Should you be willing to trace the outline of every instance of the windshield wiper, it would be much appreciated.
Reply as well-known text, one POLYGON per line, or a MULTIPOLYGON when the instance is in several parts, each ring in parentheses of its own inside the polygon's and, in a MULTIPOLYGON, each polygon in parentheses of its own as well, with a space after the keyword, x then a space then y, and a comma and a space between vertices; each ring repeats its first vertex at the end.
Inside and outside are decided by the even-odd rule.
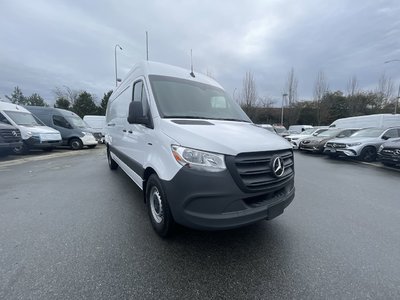
POLYGON ((213 118, 211 119, 218 120, 233 121, 241 122, 250 123, 250 122, 245 120, 232 118, 213 118))

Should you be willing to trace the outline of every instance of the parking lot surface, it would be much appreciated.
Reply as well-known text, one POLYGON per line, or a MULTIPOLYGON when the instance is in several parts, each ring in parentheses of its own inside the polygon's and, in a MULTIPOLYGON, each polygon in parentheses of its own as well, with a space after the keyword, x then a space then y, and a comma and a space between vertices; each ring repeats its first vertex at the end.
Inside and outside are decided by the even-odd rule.
POLYGON ((218 232, 203 232, 179 227, 172 238, 165 240, 156 235, 150 225, 141 192, 121 170, 114 172, 108 169, 103 146, 97 149, 52 154, 44 159, 0 160, 0 299, 259 299, 400 299, 400 222, 399 171, 300 153, 296 153, 296 198, 283 215, 271 221, 258 223, 241 229, 218 232))

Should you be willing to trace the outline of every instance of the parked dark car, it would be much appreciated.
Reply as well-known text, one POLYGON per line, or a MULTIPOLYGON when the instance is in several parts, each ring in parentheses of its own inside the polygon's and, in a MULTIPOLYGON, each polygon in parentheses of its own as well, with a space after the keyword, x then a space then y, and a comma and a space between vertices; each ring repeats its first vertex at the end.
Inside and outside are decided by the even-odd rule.
POLYGON ((308 151, 316 153, 322 153, 324 149, 325 143, 330 140, 336 138, 341 138, 348 137, 357 131, 359 130, 357 129, 329 129, 323 132, 322 132, 316 136, 310 137, 305 139, 300 142, 299 149, 301 150, 308 151))
POLYGON ((4 154, 16 147, 21 147, 23 143, 22 142, 21 134, 19 130, 13 126, 0 122, 0 155, 4 154))
POLYGON ((400 138, 396 139, 386 142, 379 147, 378 153, 377 160, 381 162, 385 165, 390 166, 400 165, 400 138))

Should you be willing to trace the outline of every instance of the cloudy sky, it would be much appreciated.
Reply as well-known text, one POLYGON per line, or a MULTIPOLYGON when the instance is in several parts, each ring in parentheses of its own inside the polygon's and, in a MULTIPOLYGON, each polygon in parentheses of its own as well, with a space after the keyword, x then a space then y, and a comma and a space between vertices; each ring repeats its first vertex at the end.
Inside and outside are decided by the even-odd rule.
POLYGON ((345 90, 350 76, 356 76, 362 89, 374 89, 383 73, 392 78, 396 85, 400 84, 400 62, 383 63, 388 60, 400 58, 400 4, 399 0, 387 1, 373 0, 355 1, 335 0, 331 1, 309 0, 300 1, 278 0, 248 1, 184 0, 134 1, 130 0, 108 1, 71 0, 53 1, 0 0, 0 100, 11 94, 15 86, 19 86, 26 96, 37 92, 49 103, 54 103, 54 88, 66 86, 78 90, 85 90, 96 95, 98 99, 115 85, 114 48, 117 43, 124 49, 117 51, 119 77, 124 77, 134 63, 145 58, 145 32, 149 31, 150 60, 190 68, 190 49, 192 49, 195 71, 210 74, 225 87, 228 93, 239 95, 245 71, 252 71, 259 96, 280 100, 288 73, 293 66, 298 82, 298 95, 300 99, 312 99, 313 87, 318 71, 323 70, 331 90, 345 90))

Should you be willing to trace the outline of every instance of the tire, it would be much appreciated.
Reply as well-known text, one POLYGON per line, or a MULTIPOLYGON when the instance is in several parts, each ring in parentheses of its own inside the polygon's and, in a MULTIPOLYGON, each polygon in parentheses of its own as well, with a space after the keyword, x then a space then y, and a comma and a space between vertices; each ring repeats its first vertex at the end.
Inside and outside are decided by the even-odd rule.
POLYGON ((175 222, 171 213, 165 192, 161 182, 157 175, 153 174, 149 177, 147 182, 145 196, 146 194, 146 203, 150 220, 154 229, 158 235, 164 238, 172 234, 175 226, 175 222))
POLYGON ((371 162, 376 160, 377 154, 377 152, 375 148, 376 147, 372 147, 368 146, 370 147, 365 147, 361 152, 360 156, 360 160, 367 162, 371 162))
POLYGON ((88 148, 91 149, 95 148, 97 145, 88 145, 88 148))
POLYGON ((70 146, 72 150, 79 150, 83 148, 83 144, 81 140, 78 138, 72 138, 69 142, 69 146, 70 146))
POLYGON ((19 155, 23 155, 28 153, 29 151, 29 149, 25 144, 24 142, 22 145, 18 147, 14 147, 12 150, 13 153, 19 155))
POLYGON ((109 167, 111 170, 115 170, 118 169, 118 165, 112 158, 110 154, 109 148, 107 146, 107 158, 109 167))

